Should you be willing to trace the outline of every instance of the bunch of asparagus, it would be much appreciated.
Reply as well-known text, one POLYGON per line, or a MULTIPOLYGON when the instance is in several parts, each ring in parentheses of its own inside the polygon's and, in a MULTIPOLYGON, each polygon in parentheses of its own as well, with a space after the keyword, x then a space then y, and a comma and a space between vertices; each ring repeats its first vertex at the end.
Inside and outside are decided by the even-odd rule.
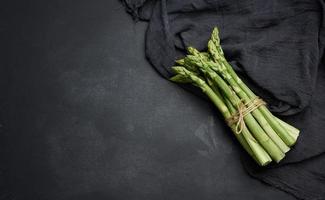
POLYGON ((225 58, 223 51, 220 44, 219 31, 215 27, 208 42, 208 52, 200 52, 192 47, 188 47, 188 55, 184 58, 176 61, 177 65, 172 68, 175 74, 170 80, 181 83, 190 83, 200 88, 209 98, 222 114, 237 139, 243 147, 248 153, 259 165, 264 166, 268 164, 273 160, 278 163, 285 157, 285 153, 289 151, 290 147, 294 145, 299 135, 299 130, 276 117, 271 113, 265 105, 265 102, 255 95, 245 84, 239 77, 225 58))

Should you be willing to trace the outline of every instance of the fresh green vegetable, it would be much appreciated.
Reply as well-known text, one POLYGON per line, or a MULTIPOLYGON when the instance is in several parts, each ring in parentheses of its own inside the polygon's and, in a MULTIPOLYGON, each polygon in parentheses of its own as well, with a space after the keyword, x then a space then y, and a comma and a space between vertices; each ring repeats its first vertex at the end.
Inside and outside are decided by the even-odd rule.
POLYGON ((279 162, 285 157, 285 153, 289 151, 291 146, 295 143, 299 135, 299 130, 274 116, 267 108, 262 100, 257 97, 246 85, 235 72, 225 57, 221 46, 217 28, 215 28, 208 43, 208 52, 200 52, 192 47, 187 48, 189 55, 182 59, 175 61, 179 66, 172 67, 176 75, 170 80, 181 83, 190 83, 200 88, 209 98, 220 111, 238 140, 243 147, 258 164, 263 166, 269 164, 272 160, 279 162))

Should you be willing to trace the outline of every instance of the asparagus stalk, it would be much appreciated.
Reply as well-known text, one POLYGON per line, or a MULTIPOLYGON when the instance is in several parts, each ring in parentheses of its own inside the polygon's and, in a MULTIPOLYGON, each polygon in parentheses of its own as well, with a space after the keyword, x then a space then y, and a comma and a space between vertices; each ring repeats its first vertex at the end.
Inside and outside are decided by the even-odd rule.
MULTIPOLYGON (((218 34, 218 30, 219 29, 215 28, 212 33, 211 39, 208 43, 208 48, 215 62, 219 62, 224 68, 228 73, 228 78, 230 77, 236 84, 238 89, 240 88, 246 96, 250 99, 256 98, 256 96, 244 83, 237 75, 233 69, 230 65, 226 60, 223 53, 222 49, 220 45, 220 40, 218 34)), ((264 105, 263 105, 258 108, 257 114, 259 111, 260 113, 256 115, 262 114, 265 118, 268 123, 273 129, 274 131, 270 131, 270 134, 277 133, 282 140, 286 145, 291 146, 296 143, 296 137, 292 137, 288 132, 283 126, 284 125, 288 130, 294 131, 294 136, 298 132, 293 130, 288 124, 284 123, 279 123, 272 114, 264 105)), ((281 149, 285 150, 285 146, 279 143, 282 148, 281 149)), ((279 141, 278 139, 275 140, 279 141)))
MULTIPOLYGON (((219 110, 226 119, 230 117, 231 117, 231 115, 227 107, 224 103, 220 96, 215 93, 205 82, 205 81, 200 78, 194 73, 188 70, 183 67, 173 67, 173 70, 178 74, 170 79, 173 81, 179 82, 186 83, 184 82, 190 83, 190 82, 194 85, 202 89, 202 90, 211 100, 214 104, 219 110)), ((267 153, 260 147, 256 141, 255 142, 253 137, 249 140, 244 139, 244 133, 246 136, 250 134, 246 128, 242 135, 240 134, 235 134, 236 137, 246 151, 257 161, 259 165, 264 166, 268 164, 271 160, 267 153)), ((236 128, 234 124, 230 127, 234 133, 236 128)))

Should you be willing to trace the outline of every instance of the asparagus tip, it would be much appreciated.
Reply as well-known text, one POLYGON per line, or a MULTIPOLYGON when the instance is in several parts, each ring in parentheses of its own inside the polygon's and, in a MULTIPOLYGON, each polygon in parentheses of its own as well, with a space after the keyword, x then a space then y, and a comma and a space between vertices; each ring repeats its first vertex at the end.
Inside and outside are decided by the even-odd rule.
POLYGON ((187 49, 188 53, 192 55, 198 55, 200 52, 196 49, 193 47, 189 46, 187 49))
POLYGON ((179 59, 175 61, 175 63, 180 65, 183 66, 185 62, 184 59, 179 59))

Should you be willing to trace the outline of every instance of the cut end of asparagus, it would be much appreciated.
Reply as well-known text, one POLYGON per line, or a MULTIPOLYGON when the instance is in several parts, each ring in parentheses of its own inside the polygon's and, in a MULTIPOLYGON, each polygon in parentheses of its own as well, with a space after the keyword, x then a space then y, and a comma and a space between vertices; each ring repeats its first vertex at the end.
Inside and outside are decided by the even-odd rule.
POLYGON ((294 143, 292 144, 295 144, 299 136, 300 132, 300 130, 287 123, 280 119, 276 117, 275 118, 278 122, 280 124, 283 126, 294 140, 294 143))
POLYGON ((277 163, 279 163, 285 158, 285 154, 283 154, 283 156, 281 158, 273 160, 277 163))
POLYGON ((295 143, 293 144, 295 144, 300 134, 300 130, 295 128, 296 127, 292 127, 292 129, 288 130, 290 129, 287 129, 290 135, 295 139, 295 143))
POLYGON ((267 166, 270 162, 271 164, 272 160, 268 160, 262 163, 258 163, 260 162, 257 163, 261 166, 267 166))

